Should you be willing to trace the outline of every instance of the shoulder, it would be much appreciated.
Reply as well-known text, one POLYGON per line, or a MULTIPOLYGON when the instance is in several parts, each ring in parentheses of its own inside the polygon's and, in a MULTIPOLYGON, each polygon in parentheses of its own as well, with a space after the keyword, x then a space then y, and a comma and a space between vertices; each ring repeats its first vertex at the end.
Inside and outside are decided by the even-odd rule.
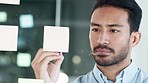
POLYGON ((143 83, 148 83, 148 74, 146 75, 145 76, 143 80, 143 83))
POLYGON ((148 83, 148 73, 139 68, 138 77, 137 75, 138 78, 136 79, 141 79, 142 81, 142 83, 148 83))
POLYGON ((143 74, 143 83, 148 83, 148 73, 147 73, 143 71, 142 70, 143 74))
POLYGON ((80 75, 82 76, 77 77, 73 83, 87 83, 94 78, 93 77, 92 71, 91 71, 85 75, 80 75))

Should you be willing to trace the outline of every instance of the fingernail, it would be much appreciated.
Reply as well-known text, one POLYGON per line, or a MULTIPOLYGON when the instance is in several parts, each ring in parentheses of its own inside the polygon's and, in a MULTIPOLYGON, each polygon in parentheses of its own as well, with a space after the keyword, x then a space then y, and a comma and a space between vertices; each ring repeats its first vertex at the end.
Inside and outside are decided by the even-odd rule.
POLYGON ((62 52, 58 52, 60 56, 61 54, 62 56, 62 52))

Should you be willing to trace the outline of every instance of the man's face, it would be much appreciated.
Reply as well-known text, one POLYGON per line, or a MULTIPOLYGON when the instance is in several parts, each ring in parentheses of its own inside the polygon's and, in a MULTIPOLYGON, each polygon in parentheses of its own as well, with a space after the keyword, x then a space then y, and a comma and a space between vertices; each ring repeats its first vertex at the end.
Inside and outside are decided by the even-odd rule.
POLYGON ((92 50, 92 54, 97 64, 101 66, 108 66, 116 64, 122 61, 127 58, 128 55, 129 57, 129 52, 131 48, 130 47, 130 27, 128 21, 128 15, 127 11, 124 10, 119 8, 111 7, 103 7, 96 9, 93 13, 91 18, 90 31, 90 36, 89 34, 90 41, 90 45, 92 50))

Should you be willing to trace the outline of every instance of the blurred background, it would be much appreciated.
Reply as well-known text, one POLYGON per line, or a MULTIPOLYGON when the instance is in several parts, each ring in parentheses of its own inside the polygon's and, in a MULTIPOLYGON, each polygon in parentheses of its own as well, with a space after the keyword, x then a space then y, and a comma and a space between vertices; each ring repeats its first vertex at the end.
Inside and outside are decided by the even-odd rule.
MULTIPOLYGON (((69 82, 72 82, 76 77, 80 75, 85 74, 91 70, 93 68, 94 64, 93 58, 91 57, 89 43, 88 35, 89 31, 89 23, 92 9, 94 5, 95 1, 96 0, 21 0, 21 1, 20 5, 0 4, 0 25, 12 25, 19 26, 18 43, 18 47, 17 51, 12 51, 14 52, 8 51, 0 51, 0 83, 17 83, 17 79, 20 78, 35 78, 34 73, 30 64, 39 48, 43 48, 43 34, 44 26, 65 26, 70 28, 70 40, 69 53, 64 53, 65 59, 62 65, 61 71, 68 75, 69 79, 69 82)), ((147 34, 148 27, 146 23, 148 20, 148 12, 146 3, 148 3, 148 1, 137 0, 143 10, 143 17, 141 26, 140 30, 143 34, 142 40, 138 46, 134 48, 132 54, 133 61, 134 61, 147 72, 148 72, 148 44, 147 46, 148 38, 147 39, 148 32, 147 34)))

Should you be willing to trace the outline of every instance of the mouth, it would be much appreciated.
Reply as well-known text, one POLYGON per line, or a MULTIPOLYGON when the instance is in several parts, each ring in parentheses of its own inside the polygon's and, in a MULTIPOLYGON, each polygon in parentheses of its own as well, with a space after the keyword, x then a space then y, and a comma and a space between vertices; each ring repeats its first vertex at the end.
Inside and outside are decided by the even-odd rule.
POLYGON ((93 54, 98 56, 103 57, 109 56, 112 52, 111 50, 104 48, 97 48, 99 49, 95 49, 93 54))
POLYGON ((113 53, 115 53, 114 49, 105 45, 99 45, 93 48, 93 53, 92 54, 96 56, 102 57, 106 57, 112 54, 113 53))

